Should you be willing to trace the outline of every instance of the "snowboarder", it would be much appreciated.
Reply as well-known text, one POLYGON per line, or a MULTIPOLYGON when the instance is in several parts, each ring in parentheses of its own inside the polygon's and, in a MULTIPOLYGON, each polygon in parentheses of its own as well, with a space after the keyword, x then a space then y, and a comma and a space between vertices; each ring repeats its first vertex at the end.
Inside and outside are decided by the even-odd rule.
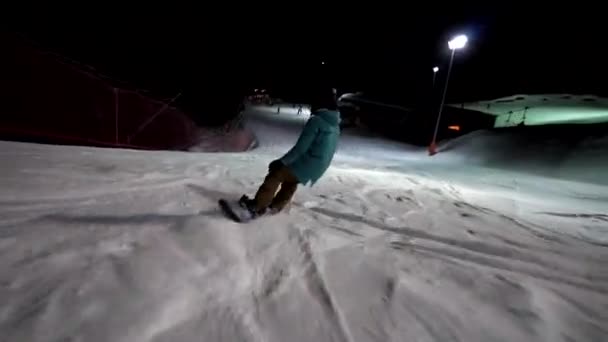
POLYGON ((303 106, 301 105, 299 105, 298 108, 297 114, 298 116, 302 114, 303 110, 303 106))
POLYGON ((311 117, 307 122, 295 146, 281 158, 269 163, 269 172, 256 194, 254 199, 249 199, 245 194, 239 202, 246 207, 254 217, 262 215, 268 211, 272 213, 280 212, 291 200, 299 184, 307 185, 309 183, 313 185, 325 172, 329 166, 336 150, 340 132, 340 114, 337 108, 335 90, 331 88, 317 90, 313 96, 311 103, 311 117))

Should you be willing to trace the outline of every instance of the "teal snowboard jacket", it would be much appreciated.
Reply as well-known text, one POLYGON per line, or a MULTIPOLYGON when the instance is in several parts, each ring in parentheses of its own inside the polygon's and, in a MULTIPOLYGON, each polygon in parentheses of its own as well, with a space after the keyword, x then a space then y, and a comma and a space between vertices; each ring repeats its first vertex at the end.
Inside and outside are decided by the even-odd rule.
POLYGON ((310 181, 312 186, 325 172, 329 166, 332 160, 337 147, 340 134, 340 113, 336 111, 324 109, 320 109, 313 114, 306 124, 295 146, 280 159, 283 164, 288 167, 297 178, 301 184, 308 184, 310 181))

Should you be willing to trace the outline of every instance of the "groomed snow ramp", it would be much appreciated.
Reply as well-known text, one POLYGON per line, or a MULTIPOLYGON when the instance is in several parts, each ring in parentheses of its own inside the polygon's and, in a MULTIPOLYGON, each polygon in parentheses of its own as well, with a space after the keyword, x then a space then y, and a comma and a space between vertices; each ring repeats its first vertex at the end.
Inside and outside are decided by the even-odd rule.
POLYGON ((3 52, 0 56, 0 83, 2 110, 0 117, 0 138, 28 141, 80 145, 149 149, 180 150, 188 148, 195 142, 196 126, 190 118, 178 109, 169 106, 167 102, 158 101, 133 90, 124 89, 101 77, 96 71, 57 55, 42 51, 19 38, 8 35, 0 35, 3 52))

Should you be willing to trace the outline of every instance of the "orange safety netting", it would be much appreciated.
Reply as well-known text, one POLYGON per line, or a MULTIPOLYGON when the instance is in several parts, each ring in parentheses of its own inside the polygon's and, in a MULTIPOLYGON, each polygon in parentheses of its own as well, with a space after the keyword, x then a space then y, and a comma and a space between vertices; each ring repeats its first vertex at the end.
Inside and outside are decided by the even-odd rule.
POLYGON ((52 54, 40 51, 16 39, 2 37, 3 52, 0 57, 0 88, 2 95, 2 110, 0 114, 0 138, 57 143, 149 149, 185 149, 195 142, 196 125, 188 116, 168 103, 155 100, 138 92, 117 87, 94 73, 52 54))

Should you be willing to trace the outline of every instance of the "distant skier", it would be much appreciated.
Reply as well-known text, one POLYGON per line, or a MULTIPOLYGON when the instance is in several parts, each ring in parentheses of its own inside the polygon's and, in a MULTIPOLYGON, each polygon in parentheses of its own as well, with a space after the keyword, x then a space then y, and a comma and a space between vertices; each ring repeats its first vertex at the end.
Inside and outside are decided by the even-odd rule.
POLYGON ((298 108, 297 114, 298 116, 302 114, 303 110, 303 106, 301 105, 299 105, 298 108))
POLYGON ((264 214, 268 210, 273 213, 280 212, 291 200, 299 184, 305 185, 309 183, 313 185, 325 173, 331 162, 337 147, 340 133, 340 114, 337 108, 335 90, 331 88, 319 88, 314 94, 311 103, 311 117, 307 122, 295 146, 281 158, 269 163, 269 172, 256 194, 254 199, 249 199, 245 194, 239 202, 246 207, 254 217, 264 214))

